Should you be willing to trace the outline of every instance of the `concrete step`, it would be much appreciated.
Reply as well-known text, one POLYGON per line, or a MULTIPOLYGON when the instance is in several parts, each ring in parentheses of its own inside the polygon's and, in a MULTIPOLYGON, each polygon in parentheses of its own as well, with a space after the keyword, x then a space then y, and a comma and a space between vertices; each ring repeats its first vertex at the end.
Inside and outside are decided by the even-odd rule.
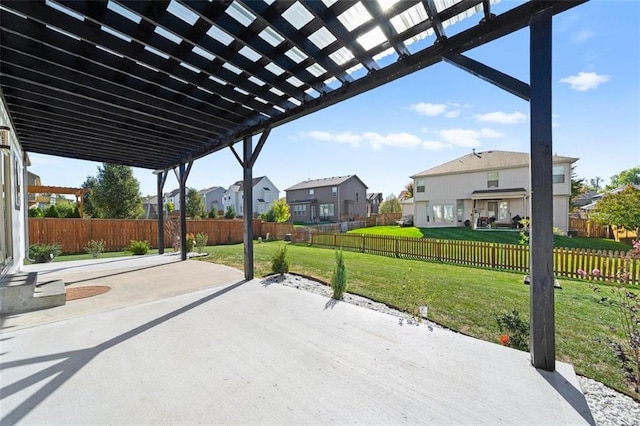
POLYGON ((17 314, 66 304, 66 290, 63 282, 59 280, 37 284, 37 273, 35 272, 6 275, 0 284, 0 314, 5 315, 17 314))
POLYGON ((49 308, 66 304, 66 289, 63 280, 54 280, 37 284, 30 305, 29 311, 49 308))

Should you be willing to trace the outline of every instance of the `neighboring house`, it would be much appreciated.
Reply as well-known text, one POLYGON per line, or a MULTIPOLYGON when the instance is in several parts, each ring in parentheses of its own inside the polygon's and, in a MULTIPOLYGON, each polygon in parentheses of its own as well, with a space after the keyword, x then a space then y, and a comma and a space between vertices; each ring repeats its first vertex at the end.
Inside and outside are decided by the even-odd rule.
POLYGON ((383 197, 382 193, 367 193, 367 208, 368 206, 367 216, 376 215, 378 214, 380 205, 383 201, 383 197))
POLYGON ((175 189, 170 192, 164 194, 164 203, 165 209, 168 204, 170 201, 173 205, 173 211, 177 212, 180 211, 180 189, 178 188, 179 189, 175 189))
POLYGON ((287 203, 290 207, 291 215, 293 222, 314 222, 323 221, 334 222, 360 219, 366 217, 368 204, 366 192, 367 186, 355 175, 334 177, 303 181, 285 190, 287 203))
POLYGON ((399 202, 402 208, 402 216, 414 215, 414 198, 409 198, 407 199, 400 199, 399 202))
POLYGON ((147 219, 158 219, 158 196, 148 196, 143 199, 143 213, 142 218, 147 219))
MULTIPOLYGON (((590 199, 590 203, 584 204, 580 207, 581 214, 582 213, 588 217, 588 215, 596 206, 599 201, 605 196, 611 194, 615 194, 620 192, 624 190, 627 186, 621 186, 621 187, 611 190, 599 193, 592 195, 590 199)), ((640 189, 640 185, 633 185, 635 189, 640 189)))
MULTIPOLYGON (((273 202, 279 199, 279 191, 271 181, 265 176, 253 178, 252 182, 253 194, 253 216, 269 211, 273 202)), ((223 211, 226 212, 229 206, 233 206, 237 216, 244 217, 243 206, 244 194, 243 185, 243 181, 237 181, 227 189, 223 196, 223 211)))
MULTIPOLYGON (((414 222, 416 227, 433 227, 462 226, 485 227, 494 222, 499 226, 511 226, 514 217, 530 217, 530 172, 529 167, 530 155, 526 153, 503 151, 488 151, 475 153, 475 152, 413 175, 414 183, 414 222)), ((571 166, 578 158, 553 156, 553 218, 554 226, 564 231, 568 231, 569 199, 571 195, 571 166)))
POLYGON ((223 211, 223 197, 226 190, 222 187, 218 186, 215 186, 198 191, 198 193, 203 197, 204 203, 205 213, 209 213, 212 209, 219 213, 223 211))

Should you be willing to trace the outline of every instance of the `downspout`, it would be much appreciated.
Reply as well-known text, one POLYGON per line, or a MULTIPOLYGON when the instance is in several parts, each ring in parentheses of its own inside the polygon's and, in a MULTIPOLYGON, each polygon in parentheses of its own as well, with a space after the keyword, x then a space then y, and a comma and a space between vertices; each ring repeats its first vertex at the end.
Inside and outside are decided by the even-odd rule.
POLYGON ((25 259, 31 263, 35 263, 35 260, 29 257, 29 221, 28 210, 29 212, 28 203, 28 182, 27 165, 29 161, 26 151, 23 154, 23 171, 22 175, 23 181, 23 202, 24 218, 25 254, 25 259))

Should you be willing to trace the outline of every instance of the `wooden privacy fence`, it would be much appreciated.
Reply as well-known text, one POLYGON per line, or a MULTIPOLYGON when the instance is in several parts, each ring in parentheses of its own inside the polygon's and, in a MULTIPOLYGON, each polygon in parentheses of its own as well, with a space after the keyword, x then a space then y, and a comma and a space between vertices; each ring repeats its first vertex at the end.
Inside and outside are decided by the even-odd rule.
POLYGON ((608 227, 597 223, 589 219, 583 218, 569 217, 569 230, 573 231, 577 231, 577 236, 581 237, 600 238, 611 238, 610 233, 608 227))
MULTIPOLYGON (((478 267, 483 267, 528 273, 529 269, 529 247, 524 245, 498 244, 452 240, 445 240, 358 234, 310 234, 295 231, 292 237, 292 242, 305 243, 313 246, 337 248, 365 253, 409 259, 437 261, 447 263, 478 267)), ((554 261, 554 272, 556 277, 579 278, 601 281, 616 281, 623 267, 628 273, 628 282, 640 285, 640 259, 625 260, 625 251, 603 251, 555 248, 553 253, 554 261)))
POLYGON ((385 214, 372 215, 366 218, 367 227, 377 226, 392 225, 396 225, 396 221, 400 220, 402 216, 402 213, 383 213, 385 214))
MULTIPOLYGON (((64 253, 83 253, 85 247, 90 240, 105 240, 105 251, 117 251, 122 250, 129 245, 131 240, 145 240, 149 242, 152 248, 158 248, 157 220, 117 219, 84 219, 50 218, 29 218, 29 243, 60 244, 64 253)), ((203 233, 208 235, 208 245, 241 243, 243 239, 243 222, 238 220, 212 219, 208 220, 187 220, 187 232, 192 234, 203 233)), ((284 239, 284 235, 292 232, 293 228, 292 223, 263 223, 259 221, 253 221, 253 229, 255 238, 260 237, 266 238, 268 232, 270 238, 284 239)), ((174 242, 171 229, 179 229, 177 219, 171 218, 172 225, 169 221, 165 221, 165 247, 172 247, 174 242)))

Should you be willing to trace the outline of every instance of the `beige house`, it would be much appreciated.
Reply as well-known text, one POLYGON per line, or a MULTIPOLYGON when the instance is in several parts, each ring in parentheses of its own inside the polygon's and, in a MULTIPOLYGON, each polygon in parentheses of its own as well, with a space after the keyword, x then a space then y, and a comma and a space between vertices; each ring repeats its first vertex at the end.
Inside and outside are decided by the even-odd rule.
MULTIPOLYGON (((525 218, 530 216, 530 174, 528 153, 504 151, 490 151, 474 152, 411 176, 414 181, 414 224, 418 227, 442 227, 471 226, 475 228, 482 228, 491 226, 504 227, 513 227, 515 217, 525 218)), ((568 228, 569 200, 571 193, 571 165, 579 159, 570 157, 553 156, 553 210, 554 226, 566 232, 568 228)))

